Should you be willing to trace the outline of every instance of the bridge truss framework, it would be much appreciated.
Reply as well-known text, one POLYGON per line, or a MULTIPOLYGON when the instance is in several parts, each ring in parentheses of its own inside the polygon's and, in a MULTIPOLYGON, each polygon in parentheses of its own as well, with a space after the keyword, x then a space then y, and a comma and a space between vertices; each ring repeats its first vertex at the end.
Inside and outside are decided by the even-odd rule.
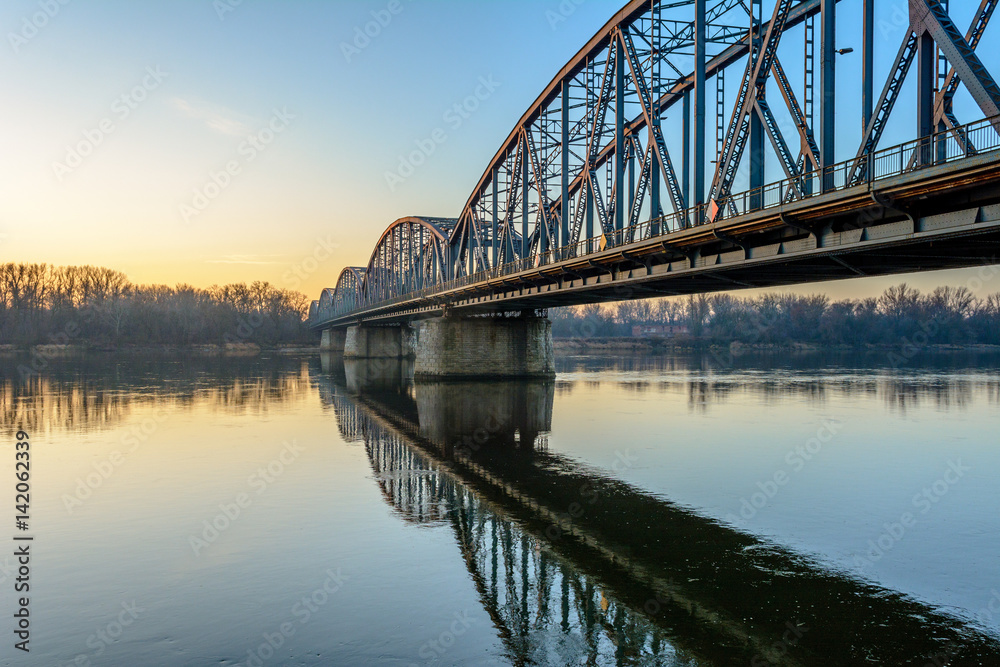
POLYGON ((837 132, 846 126, 836 118, 836 61, 850 49, 837 49, 836 0, 773 0, 766 15, 763 0, 635 0, 627 4, 564 67, 520 119, 486 169, 457 219, 405 218, 392 223, 379 240, 367 266, 344 269, 336 285, 311 305, 310 320, 315 328, 411 317, 455 307, 486 311, 538 308, 614 298, 675 294, 887 272, 970 265, 993 257, 995 240, 987 241, 980 252, 955 239, 994 231, 998 150, 1000 146, 1000 88, 976 54, 997 2, 980 0, 965 31, 958 29, 943 0, 909 0, 909 23, 899 30, 900 45, 875 98, 875 0, 862 0, 860 143, 849 159, 837 161, 837 132), (907 262, 902 250, 882 267, 867 257, 918 239, 937 235, 939 252, 907 262), (879 146, 889 126, 910 125, 914 139, 885 149, 879 146), (962 125, 955 112, 959 91, 981 119, 962 125), (916 80, 916 106, 898 105, 909 74, 916 80), (770 279, 754 280, 754 272, 769 262, 770 279), (709 132, 715 136, 714 162, 706 152, 709 132), (714 128, 707 113, 709 98, 715 98, 714 128), (781 179, 770 183, 765 173, 778 169, 781 179), (790 273, 776 268, 796 264, 790 273))

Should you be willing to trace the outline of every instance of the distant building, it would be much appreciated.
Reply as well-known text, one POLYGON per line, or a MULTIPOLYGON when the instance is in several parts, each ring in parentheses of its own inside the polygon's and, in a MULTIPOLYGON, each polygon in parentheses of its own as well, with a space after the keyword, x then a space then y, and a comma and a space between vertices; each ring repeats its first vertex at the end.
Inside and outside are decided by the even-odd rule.
POLYGON ((658 324, 656 325, 634 325, 632 328, 632 337, 638 337, 642 338, 651 337, 657 337, 672 338, 678 336, 683 336, 688 334, 688 329, 686 325, 682 324, 658 324))

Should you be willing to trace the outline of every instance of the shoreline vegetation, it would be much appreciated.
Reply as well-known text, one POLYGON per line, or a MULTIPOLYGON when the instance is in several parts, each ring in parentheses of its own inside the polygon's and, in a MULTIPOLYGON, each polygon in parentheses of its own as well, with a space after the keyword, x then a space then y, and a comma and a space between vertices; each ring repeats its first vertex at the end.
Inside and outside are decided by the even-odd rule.
MULTIPOLYGON (((554 339, 554 349, 557 354, 570 355, 574 354, 627 353, 656 355, 663 354, 689 353, 693 354, 723 350, 735 355, 740 353, 793 352, 811 353, 844 352, 892 352, 901 350, 901 344, 865 344, 857 345, 790 342, 746 344, 736 341, 726 344, 717 342, 661 337, 626 337, 622 338, 566 338, 554 339)), ((955 344, 925 344, 915 348, 921 353, 974 352, 1000 352, 1000 345, 975 343, 955 344)))
POLYGON ((833 301, 823 294, 804 295, 768 293, 753 297, 741 297, 730 294, 696 295, 672 299, 623 301, 614 304, 592 305, 550 311, 554 339, 562 350, 574 344, 593 349, 609 346, 619 349, 626 346, 646 347, 643 337, 628 338, 636 326, 640 332, 676 334, 656 346, 705 349, 722 347, 774 349, 893 349, 954 349, 959 347, 1000 345, 1000 292, 979 298, 966 287, 939 287, 925 294, 903 283, 886 289, 879 297, 833 301))
POLYGON ((294 345, 263 346, 251 343, 227 343, 222 345, 210 344, 168 344, 152 345, 94 346, 83 344, 43 344, 24 346, 8 344, 0 344, 0 356, 13 356, 27 354, 50 358, 67 357, 86 353, 165 354, 179 353, 209 356, 215 355, 234 356, 253 356, 263 353, 292 354, 313 353, 321 351, 319 345, 300 344, 294 345))
MULTIPOLYGON (((900 344, 864 344, 858 345, 791 342, 746 344, 736 341, 725 343, 702 340, 649 336, 650 337, 558 338, 552 340, 556 354, 579 355, 611 353, 629 353, 649 355, 687 353, 692 354, 724 350, 732 354, 746 353, 789 352, 815 353, 871 351, 876 352, 900 351, 900 344)), ((209 356, 253 356, 263 353, 290 354, 311 354, 322 352, 318 344, 263 346, 250 343, 235 344, 145 345, 103 346, 42 344, 26 346, 0 344, 0 356, 12 356, 30 354, 51 358, 66 357, 86 353, 164 354, 181 353, 209 356)), ((983 343, 934 343, 912 348, 922 353, 973 352, 1000 352, 1000 345, 983 343)))
POLYGON ((133 284, 124 273, 102 267, 7 263, 0 265, 0 346, 24 347, 57 346, 49 351, 55 352, 62 346, 92 349, 119 349, 134 346, 148 347, 177 346, 190 350, 207 345, 237 351, 252 346, 272 348, 293 345, 313 345, 314 337, 306 325, 308 302, 303 293, 276 287, 266 282, 239 283, 202 289, 183 284, 175 286, 133 284))
MULTIPOLYGON (((968 287, 939 287, 925 294, 902 282, 874 298, 832 301, 824 294, 803 295, 768 293, 752 297, 718 294, 632 300, 549 310, 555 348, 558 352, 635 352, 721 350, 901 350, 904 356, 916 350, 996 349, 1000 344, 1000 292, 977 298, 968 287), (653 333, 656 337, 631 336, 635 333, 653 333)), ((82 351, 179 351, 211 355, 253 355, 264 351, 285 353, 318 350, 318 336, 307 328, 308 300, 304 294, 259 281, 201 288, 184 285, 135 285, 122 273, 105 267, 0 263, 0 355, 28 351, 37 356, 59 356, 82 351)))

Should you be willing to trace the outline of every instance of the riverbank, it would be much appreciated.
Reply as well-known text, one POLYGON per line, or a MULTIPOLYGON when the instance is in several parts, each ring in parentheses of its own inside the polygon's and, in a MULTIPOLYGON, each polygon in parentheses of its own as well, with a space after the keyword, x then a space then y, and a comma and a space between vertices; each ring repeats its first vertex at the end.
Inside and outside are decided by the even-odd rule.
MULTIPOLYGON (((901 350, 905 346, 880 344, 846 345, 829 345, 796 342, 780 344, 746 344, 736 341, 729 344, 712 341, 681 340, 664 338, 595 337, 591 338, 556 338, 553 342, 555 353, 561 355, 596 354, 654 354, 693 353, 724 350, 732 354, 763 352, 847 352, 859 351, 890 352, 901 350)), ((318 345, 294 345, 262 346, 252 343, 230 343, 224 344, 95 346, 91 345, 48 345, 20 346, 9 344, 0 345, 0 356, 27 354, 45 358, 69 357, 86 353, 171 354, 183 353, 204 356, 255 356, 263 353, 278 354, 314 354, 322 351, 318 345)), ((922 352, 994 352, 1000 354, 1000 345, 984 344, 930 344, 919 347, 922 352)))
POLYGON ((295 354, 319 353, 319 346, 297 345, 262 346, 252 343, 228 343, 223 345, 207 344, 177 345, 132 345, 112 346, 74 345, 46 345, 20 346, 9 344, 0 345, 0 355, 29 354, 46 358, 68 357, 91 352, 113 353, 160 354, 187 353, 205 356, 255 356, 262 353, 295 354))
MULTIPOLYGON (((736 341, 729 343, 686 339, 621 337, 617 338, 556 338, 553 342, 556 354, 585 354, 618 353, 653 354, 702 352, 710 350, 726 350, 734 354, 745 352, 767 352, 782 351, 819 352, 882 351, 889 352, 901 350, 902 345, 873 344, 851 345, 827 345, 812 343, 793 342, 778 344, 746 344, 736 341)), ((930 344, 919 347, 921 351, 937 351, 944 352, 959 351, 1000 352, 1000 345, 984 344, 930 344)))

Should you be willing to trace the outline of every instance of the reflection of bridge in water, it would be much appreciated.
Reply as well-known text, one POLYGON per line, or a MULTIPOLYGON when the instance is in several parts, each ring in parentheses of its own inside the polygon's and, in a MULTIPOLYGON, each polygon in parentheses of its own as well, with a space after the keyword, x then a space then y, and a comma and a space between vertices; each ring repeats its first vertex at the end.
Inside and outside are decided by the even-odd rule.
POLYGON ((514 664, 652 664, 675 665, 732 664, 924 664, 950 656, 951 664, 974 664, 1000 653, 1000 641, 906 596, 835 573, 802 556, 733 529, 548 451, 544 434, 550 427, 555 385, 545 382, 412 384, 405 363, 384 362, 323 364, 334 373, 315 376, 324 402, 335 410, 341 435, 346 442, 363 442, 377 481, 387 501, 408 521, 451 525, 479 596, 514 664))

